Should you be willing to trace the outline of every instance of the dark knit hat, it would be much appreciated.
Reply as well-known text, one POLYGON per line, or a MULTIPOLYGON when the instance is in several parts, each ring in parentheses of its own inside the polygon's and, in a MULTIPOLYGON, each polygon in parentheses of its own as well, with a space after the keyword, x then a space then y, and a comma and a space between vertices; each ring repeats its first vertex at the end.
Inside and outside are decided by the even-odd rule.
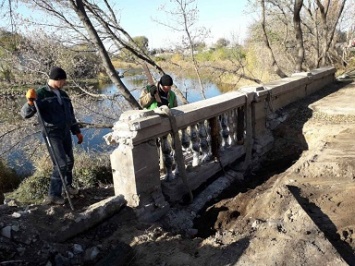
POLYGON ((173 85, 173 81, 172 77, 166 74, 162 76, 160 80, 160 84, 163 86, 171 86, 173 85))
POLYGON ((66 73, 62 68, 58 67, 53 67, 50 72, 49 77, 50 79, 55 80, 63 80, 67 79, 67 77, 66 73))

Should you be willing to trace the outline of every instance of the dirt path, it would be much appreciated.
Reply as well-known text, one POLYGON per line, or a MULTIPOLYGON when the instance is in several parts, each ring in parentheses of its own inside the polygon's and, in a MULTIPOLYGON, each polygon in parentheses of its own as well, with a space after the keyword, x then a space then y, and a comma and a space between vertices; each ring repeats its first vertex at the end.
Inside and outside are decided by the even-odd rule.
MULTIPOLYGON (((310 97, 306 100, 289 106, 281 111, 288 116, 287 120, 273 132, 277 140, 272 150, 266 155, 259 168, 255 169, 212 202, 205 212, 197 215, 193 228, 198 230, 197 237, 175 234, 162 224, 145 225, 137 222, 132 211, 128 208, 124 208, 118 213, 96 227, 63 242, 49 241, 46 235, 63 227, 69 220, 76 220, 76 214, 65 207, 30 206, 26 208, 8 207, 1 208, 0 225, 0 265, 96 265, 166 265, 340 265, 355 265, 355 206, 355 164, 353 158, 355 154, 355 109, 351 108, 355 93, 355 85, 336 84, 319 94, 310 97), (12 236, 5 235, 11 231, 12 236), (22 214, 16 217, 15 212, 22 214)), ((107 188, 103 191, 95 191, 84 192, 76 200, 77 212, 85 210, 87 202, 114 194, 112 188, 107 188)))

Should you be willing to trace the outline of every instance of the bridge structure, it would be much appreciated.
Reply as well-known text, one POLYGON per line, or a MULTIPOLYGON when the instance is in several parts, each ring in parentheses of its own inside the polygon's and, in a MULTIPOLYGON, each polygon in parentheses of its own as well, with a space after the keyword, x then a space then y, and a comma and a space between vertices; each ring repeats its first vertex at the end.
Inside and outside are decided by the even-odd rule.
POLYGON ((238 168, 234 176, 230 177, 227 182, 220 182, 217 190, 221 191, 242 175, 249 168, 258 161, 261 156, 271 148, 274 140, 272 131, 283 119, 282 108, 291 103, 306 97, 330 84, 335 81, 335 67, 325 67, 306 72, 296 73, 289 77, 256 86, 243 87, 238 90, 208 99, 174 108, 167 112, 163 109, 151 110, 131 110, 123 113, 114 125, 112 132, 104 137, 108 144, 117 146, 110 156, 113 175, 115 195, 122 195, 128 206, 133 208, 141 219, 147 221, 153 221, 158 219, 168 212, 170 207, 182 201, 190 194, 190 199, 208 183, 218 181, 219 173, 227 166, 238 162, 238 168))

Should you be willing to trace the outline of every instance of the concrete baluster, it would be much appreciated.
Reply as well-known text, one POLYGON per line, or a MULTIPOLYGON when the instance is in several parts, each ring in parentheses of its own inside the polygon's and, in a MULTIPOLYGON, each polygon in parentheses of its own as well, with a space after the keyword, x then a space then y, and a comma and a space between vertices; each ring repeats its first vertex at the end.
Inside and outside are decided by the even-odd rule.
POLYGON ((208 142, 208 132, 204 122, 199 122, 201 123, 198 123, 200 143, 200 147, 202 155, 201 159, 201 163, 208 161, 210 158, 210 146, 208 142))
POLYGON ((236 121, 236 110, 234 109, 229 112, 228 113, 228 119, 229 137, 229 142, 231 146, 234 146, 236 142, 236 128, 237 130, 236 121))
POLYGON ((199 165, 200 163, 200 157, 199 159, 200 153, 200 142, 197 131, 195 125, 191 125, 193 126, 190 126, 191 138, 191 143, 193 156, 192 165, 194 167, 199 165))
POLYGON ((160 142, 163 160, 165 175, 164 180, 169 181, 173 180, 174 178, 174 174, 172 173, 173 165, 173 157, 172 153, 171 142, 170 144, 171 139, 170 136, 165 136, 160 138, 160 142))
POLYGON ((220 157, 219 151, 220 147, 221 139, 220 132, 220 128, 219 124, 218 119, 217 117, 213 117, 208 120, 210 129, 211 141, 210 140, 211 146, 211 151, 213 159, 218 161, 220 157))
POLYGON ((190 140, 191 140, 187 132, 187 128, 185 128, 181 130, 181 145, 182 143, 183 150, 188 151, 188 150, 190 146, 190 140))
POLYGON ((228 140, 229 136, 228 123, 228 117, 227 119, 226 114, 222 114, 220 117, 221 130, 222 140, 222 147, 225 148, 229 146, 229 142, 228 140))
POLYGON ((244 140, 245 124, 245 116, 244 109, 243 107, 239 107, 237 110, 237 144, 240 145, 244 144, 244 140))

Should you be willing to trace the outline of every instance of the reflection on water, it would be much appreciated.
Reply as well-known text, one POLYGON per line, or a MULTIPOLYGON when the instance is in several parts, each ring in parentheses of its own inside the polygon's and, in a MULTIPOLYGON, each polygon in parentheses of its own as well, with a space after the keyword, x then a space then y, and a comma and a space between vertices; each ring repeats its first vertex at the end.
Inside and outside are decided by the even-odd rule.
MULTIPOLYGON (((113 101, 108 99, 102 100, 93 99, 89 97, 75 97, 74 103, 77 119, 84 122, 91 123, 113 123, 119 119, 124 101, 122 97, 118 97, 113 101)), ((221 89, 215 84, 208 81, 203 82, 204 89, 204 93, 200 92, 198 80, 178 77, 171 75, 177 88, 182 92, 189 102, 195 102, 203 99, 203 94, 207 98, 213 97, 225 92, 227 89, 220 86, 221 89)), ((88 128, 81 129, 85 139, 82 145, 77 145, 75 137, 73 139, 73 143, 75 148, 91 152, 111 152, 115 147, 106 145, 102 137, 112 131, 111 128, 100 129, 88 128)), ((0 106, 0 124, 2 129, 14 123, 21 123, 22 119, 19 115, 20 110, 25 101, 23 96, 0 106)), ((142 90, 147 83, 146 77, 140 72, 133 72, 136 70, 127 70, 118 69, 119 73, 124 76, 122 80, 128 89, 129 88, 133 96, 138 100, 140 94, 142 90)), ((24 174, 33 171, 33 167, 21 150, 21 145, 5 156, 3 155, 5 148, 1 144, 0 149, 2 157, 7 159, 10 166, 18 172, 24 174)), ((119 94, 118 88, 112 84, 97 87, 98 92, 108 95, 115 95, 119 94)), ((1 130, 0 136, 5 133, 1 130)), ((2 137, 1 142, 6 141, 2 137)), ((157 81, 160 77, 155 77, 157 81)))
MULTIPOLYGON (((176 77, 171 74, 175 86, 180 90, 190 103, 198 101, 203 99, 201 91, 199 87, 199 83, 197 79, 186 78, 176 77)), ((128 89, 129 88, 133 96, 138 99, 141 92, 144 87, 147 83, 147 79, 146 76, 140 73, 135 75, 124 75, 124 78, 122 80, 128 89)), ((204 94, 206 98, 210 98, 221 94, 221 92, 227 92, 227 87, 222 88, 221 84, 217 85, 208 81, 204 81, 203 84, 204 90, 204 94), (222 89, 220 91, 219 87, 221 87, 222 89)), ((118 92, 118 90, 115 85, 110 84, 100 88, 101 93, 112 95, 118 92)), ((127 73, 127 71, 119 69, 118 72, 121 73, 127 73)), ((158 76, 153 78, 159 80, 158 76)))

